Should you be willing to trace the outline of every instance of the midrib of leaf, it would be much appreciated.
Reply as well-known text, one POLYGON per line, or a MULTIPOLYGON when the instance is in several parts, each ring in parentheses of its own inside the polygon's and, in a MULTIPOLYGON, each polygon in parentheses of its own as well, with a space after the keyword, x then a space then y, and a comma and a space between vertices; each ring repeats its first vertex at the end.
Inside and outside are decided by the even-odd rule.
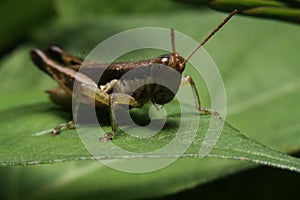
POLYGON ((299 159, 295 158, 293 158, 284 154, 279 153, 275 155, 273 156, 266 154, 257 153, 253 152, 251 153, 246 151, 242 151, 238 149, 217 148, 217 150, 226 151, 228 151, 230 155, 231 154, 245 154, 245 156, 235 156, 223 154, 211 154, 211 153, 206 157, 216 158, 231 159, 236 160, 254 162, 252 163, 276 167, 293 171, 300 172, 300 163, 299 159), (279 162, 283 162, 288 164, 279 164, 279 162), (267 159, 271 159, 273 161, 266 161, 267 159), (281 156, 280 158, 278 154, 281 154, 282 158, 281 156), (289 160, 286 159, 288 158, 289 160))

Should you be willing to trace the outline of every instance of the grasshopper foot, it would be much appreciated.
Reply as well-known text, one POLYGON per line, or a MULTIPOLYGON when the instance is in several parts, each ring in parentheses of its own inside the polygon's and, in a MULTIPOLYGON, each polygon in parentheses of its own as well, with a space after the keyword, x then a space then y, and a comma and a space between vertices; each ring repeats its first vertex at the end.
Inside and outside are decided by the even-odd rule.
POLYGON ((221 115, 216 111, 215 111, 211 109, 203 108, 198 109, 201 111, 199 112, 202 112, 206 115, 212 115, 220 119, 222 119, 221 115))
POLYGON ((65 130, 74 129, 75 127, 74 121, 69 121, 68 123, 64 123, 57 126, 51 131, 51 135, 55 136, 59 134, 60 132, 65 130))
POLYGON ((104 142, 108 142, 112 140, 115 134, 113 131, 111 132, 107 132, 104 136, 99 138, 99 141, 104 142))

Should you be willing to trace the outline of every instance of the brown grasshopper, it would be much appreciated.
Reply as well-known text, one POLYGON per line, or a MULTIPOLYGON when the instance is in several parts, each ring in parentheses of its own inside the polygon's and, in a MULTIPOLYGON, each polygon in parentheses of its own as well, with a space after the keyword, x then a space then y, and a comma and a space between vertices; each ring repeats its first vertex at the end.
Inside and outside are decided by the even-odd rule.
MULTIPOLYGON (((174 29, 171 29, 171 37, 172 53, 145 60, 132 62, 115 62, 108 65, 89 61, 86 62, 81 58, 73 56, 65 52, 57 46, 53 46, 49 47, 47 53, 49 56, 39 49, 35 49, 31 50, 31 57, 33 61, 41 70, 45 72, 58 82, 59 86, 48 91, 50 99, 55 103, 63 107, 70 106, 72 102, 73 88, 75 81, 79 83, 81 96, 84 96, 79 101, 84 104, 90 104, 92 99, 95 103, 96 108, 101 109, 105 107, 111 110, 113 105, 124 105, 125 104, 131 108, 138 108, 143 106, 146 102, 150 101, 156 105, 163 105, 168 103, 176 96, 173 92, 159 84, 147 84, 139 88, 132 93, 127 93, 126 80, 119 80, 123 75, 130 70, 142 66, 146 68, 155 64, 160 68, 169 68, 181 74, 184 70, 186 64, 196 51, 206 43, 233 15, 237 13, 235 9, 229 16, 225 18, 223 22, 218 25, 186 59, 175 51, 174 29), (92 76, 94 70, 104 70, 101 79, 92 76), (118 90, 118 93, 112 93, 114 89, 117 85, 125 85, 118 90), (79 68, 83 69, 78 72, 79 68)), ((178 89, 181 83, 185 83, 189 83, 194 94, 197 109, 206 114, 214 114, 220 117, 218 113, 209 109, 202 108, 198 92, 192 77, 187 76, 182 78, 181 82, 179 81, 176 86, 175 91, 178 89)), ((112 140, 118 128, 118 126, 114 118, 111 113, 111 119, 112 131, 106 134, 101 140, 106 141, 112 140)), ((74 120, 65 124, 60 125, 54 128, 51 133, 55 135, 64 129, 69 129, 74 128, 74 120)))

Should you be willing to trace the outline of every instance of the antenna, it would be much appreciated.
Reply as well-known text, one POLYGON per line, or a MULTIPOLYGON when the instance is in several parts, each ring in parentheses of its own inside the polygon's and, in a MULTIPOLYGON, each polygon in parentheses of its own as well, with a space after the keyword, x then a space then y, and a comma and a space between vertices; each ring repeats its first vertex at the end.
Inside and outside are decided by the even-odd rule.
POLYGON ((237 13, 239 11, 236 9, 230 13, 215 29, 204 39, 200 45, 193 50, 191 54, 187 57, 182 64, 182 65, 186 64, 189 59, 193 56, 195 52, 205 44, 219 29, 229 21, 231 17, 237 13))
POLYGON ((172 28, 170 29, 171 41, 172 52, 174 59, 175 62, 176 60, 175 56, 176 56, 175 42, 174 29, 172 28))

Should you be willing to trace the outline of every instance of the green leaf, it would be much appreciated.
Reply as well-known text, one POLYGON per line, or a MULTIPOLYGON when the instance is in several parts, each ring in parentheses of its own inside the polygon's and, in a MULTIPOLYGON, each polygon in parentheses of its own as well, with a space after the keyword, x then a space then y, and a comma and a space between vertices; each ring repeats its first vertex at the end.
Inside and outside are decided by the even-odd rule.
MULTIPOLYGON (((201 117, 202 126, 192 147, 187 151, 186 156, 194 156, 180 159, 170 166, 154 173, 142 174, 129 174, 116 171, 100 165, 98 161, 75 161, 79 159, 90 159, 91 155, 86 150, 75 131, 67 131, 56 137, 45 134, 34 136, 39 132, 50 129, 57 125, 70 119, 70 114, 54 106, 43 92, 56 84, 52 80, 33 66, 29 59, 28 52, 33 43, 18 49, 1 62, 0 77, 2 81, 0 87, 1 159, 2 165, 10 165, 48 163, 44 165, 1 167, 0 172, 4 197, 12 197, 25 199, 42 198, 80 198, 84 196, 115 199, 121 196, 125 199, 156 197, 176 192, 255 166, 242 160, 284 168, 296 171, 299 170, 299 160, 270 149, 253 141, 254 140, 274 149, 287 152, 294 152, 300 149, 299 128, 298 124, 299 74, 297 49, 300 45, 298 40, 290 40, 299 34, 297 27, 279 23, 235 17, 205 46, 218 65, 225 83, 228 101, 228 113, 226 121, 228 121, 253 140, 250 140, 239 134, 237 130, 226 124, 224 131, 217 145, 208 158, 197 158, 205 129, 209 119, 205 116, 201 117), (237 161, 219 158, 239 159, 237 161), (59 163, 65 160, 74 161, 59 163), (263 32, 268 37, 262 37, 263 32)), ((72 53, 82 55, 108 36, 130 28, 144 26, 157 26, 172 27, 199 40, 206 35, 226 16, 206 11, 197 11, 189 9, 174 13, 153 14, 149 13, 132 15, 125 18, 121 15, 95 17, 85 16, 64 18, 35 33, 35 42, 44 48, 47 44, 58 43, 72 53)), ((161 134, 154 138, 156 142, 150 146, 150 141, 132 143, 133 139, 121 133, 114 143, 130 150, 137 147, 143 152, 156 148, 172 137, 174 127, 169 125, 170 129, 164 130, 165 134, 161 134)), ((208 107, 209 96, 205 92, 205 87, 197 82, 204 105, 208 107)))
POLYGON ((227 12, 231 12, 235 9, 237 9, 239 14, 255 17, 274 19, 300 24, 300 11, 299 9, 300 5, 300 1, 286 0, 213 0, 209 1, 203 0, 177 0, 180 2, 188 3, 192 3, 201 6, 206 3, 208 5, 212 8, 218 10, 227 12))
MULTIPOLYGON (((59 162, 69 160, 89 160, 94 158, 85 148, 75 130, 65 132, 59 136, 53 138, 48 131, 58 123, 63 115, 67 121, 67 113, 60 112, 45 102, 32 105, 27 104, 1 111, 1 125, 2 129, 6 134, 1 134, 1 165, 5 166, 10 165, 23 165, 59 162)), ((227 158, 241 160, 245 160, 300 172, 300 160, 288 156, 264 147, 254 142, 252 142, 230 126, 225 124, 221 135, 216 146, 208 155, 208 157, 227 158)), ((125 154, 121 154, 114 155, 112 151, 108 148, 110 159, 123 158, 157 158, 180 157, 175 148, 171 149, 169 154, 158 154, 154 153, 146 154, 142 152, 150 152, 163 147, 169 143, 176 136, 178 121, 186 118, 189 123, 185 126, 190 126, 193 120, 197 120, 198 116, 194 113, 185 113, 181 116, 175 113, 179 111, 173 108, 177 106, 172 104, 166 106, 171 108, 169 114, 175 117, 170 117, 169 127, 150 139, 145 139, 141 141, 125 134, 119 133, 114 143, 121 148, 130 151, 137 152, 137 155, 125 154)), ((192 144, 183 157, 202 157, 199 151, 210 121, 210 116, 203 116, 198 130, 197 135, 192 144)), ((86 130, 86 137, 95 141, 96 145, 103 146, 108 146, 98 141, 99 136, 97 132, 99 128, 91 128, 86 130)), ((105 152, 98 152, 97 157, 103 159, 107 156, 105 152)), ((184 140, 179 142, 177 147, 185 142, 184 140)), ((109 124, 105 130, 109 131, 109 124)), ((22 97, 26 97, 25 93, 22 97)))

